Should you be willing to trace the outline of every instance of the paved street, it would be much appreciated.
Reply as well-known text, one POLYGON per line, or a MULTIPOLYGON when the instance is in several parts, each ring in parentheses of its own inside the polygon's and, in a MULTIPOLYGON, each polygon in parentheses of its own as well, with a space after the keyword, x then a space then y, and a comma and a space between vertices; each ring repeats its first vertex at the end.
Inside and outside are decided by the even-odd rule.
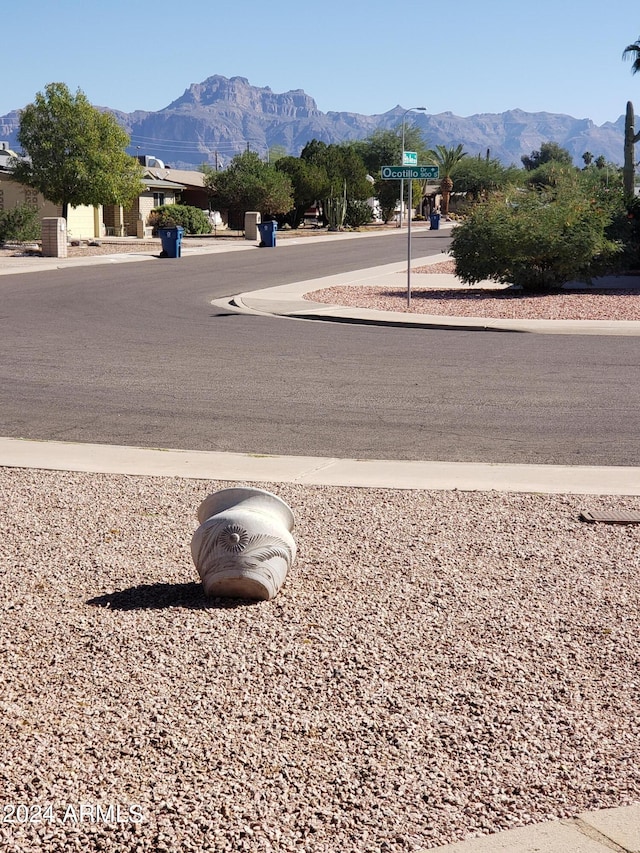
MULTIPOLYGON (((113 444, 278 454, 364 458, 600 465, 639 465, 637 413, 640 409, 640 373, 637 342, 634 338, 529 335, 516 333, 380 328, 235 315, 211 307, 211 300, 243 291, 402 260, 406 253, 406 238, 395 236, 294 245, 271 252, 255 250, 144 263, 111 264, 0 278, 0 432, 3 436, 113 444)), ((436 254, 446 248, 449 236, 423 231, 414 237, 414 256, 436 254)))

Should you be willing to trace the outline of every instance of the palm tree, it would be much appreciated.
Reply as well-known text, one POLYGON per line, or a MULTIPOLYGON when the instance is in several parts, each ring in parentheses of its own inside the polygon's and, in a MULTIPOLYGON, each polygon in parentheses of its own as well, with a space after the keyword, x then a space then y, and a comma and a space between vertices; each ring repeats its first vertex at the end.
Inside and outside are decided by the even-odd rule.
POLYGON ((463 145, 459 144, 458 146, 449 148, 439 144, 434 150, 429 151, 427 156, 433 163, 439 167, 440 173, 440 189, 442 196, 442 215, 446 217, 449 212, 449 203, 451 194, 454 184, 451 175, 455 167, 466 154, 463 150, 463 145))
POLYGON ((625 59, 633 57, 632 72, 634 74, 640 72, 640 37, 632 44, 627 46, 623 51, 622 58, 625 59))

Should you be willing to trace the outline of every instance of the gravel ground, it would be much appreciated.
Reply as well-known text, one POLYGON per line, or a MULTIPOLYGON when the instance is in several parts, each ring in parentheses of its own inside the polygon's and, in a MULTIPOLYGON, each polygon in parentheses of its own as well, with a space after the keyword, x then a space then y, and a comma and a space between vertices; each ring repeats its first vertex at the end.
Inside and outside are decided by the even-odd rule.
POLYGON ((227 483, 0 468, 3 507, 0 543, 0 704, 2 816, 0 850, 13 851, 247 851, 371 853, 419 851, 465 837, 640 800, 640 636, 638 632, 640 525, 583 524, 577 519, 581 508, 640 511, 640 498, 351 489, 267 484, 294 508, 299 555, 276 601, 254 604, 204 600, 188 550, 200 500, 227 483))
POLYGON ((599 290, 593 287, 550 294, 524 295, 519 291, 506 288, 502 290, 474 288, 455 290, 439 287, 436 282, 439 273, 455 274, 455 261, 446 261, 441 263, 415 268, 411 272, 433 274, 433 281, 427 286, 413 282, 411 308, 406 305, 406 273, 399 274, 397 288, 362 285, 353 285, 328 288, 306 294, 305 298, 313 301, 352 307, 417 314, 502 319, 597 320, 640 320, 640 294, 637 289, 599 290))

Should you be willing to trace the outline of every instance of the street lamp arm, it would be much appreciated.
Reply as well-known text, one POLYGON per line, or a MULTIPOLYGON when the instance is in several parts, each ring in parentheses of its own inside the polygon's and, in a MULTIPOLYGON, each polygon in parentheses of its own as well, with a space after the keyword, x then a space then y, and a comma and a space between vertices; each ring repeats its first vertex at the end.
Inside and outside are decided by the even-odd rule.
POLYGON ((402 116, 402 152, 404 155, 405 139, 405 118, 409 112, 414 111, 426 112, 426 107, 418 106, 405 110, 402 116))

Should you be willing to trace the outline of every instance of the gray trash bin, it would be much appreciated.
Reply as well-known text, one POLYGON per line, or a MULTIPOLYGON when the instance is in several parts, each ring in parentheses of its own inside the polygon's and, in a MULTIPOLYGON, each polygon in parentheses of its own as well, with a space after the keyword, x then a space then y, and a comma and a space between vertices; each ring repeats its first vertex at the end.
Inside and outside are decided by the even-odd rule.
POLYGON ((162 250, 161 257, 177 258, 181 257, 181 245, 184 228, 180 226, 161 228, 157 230, 162 244, 162 250))

